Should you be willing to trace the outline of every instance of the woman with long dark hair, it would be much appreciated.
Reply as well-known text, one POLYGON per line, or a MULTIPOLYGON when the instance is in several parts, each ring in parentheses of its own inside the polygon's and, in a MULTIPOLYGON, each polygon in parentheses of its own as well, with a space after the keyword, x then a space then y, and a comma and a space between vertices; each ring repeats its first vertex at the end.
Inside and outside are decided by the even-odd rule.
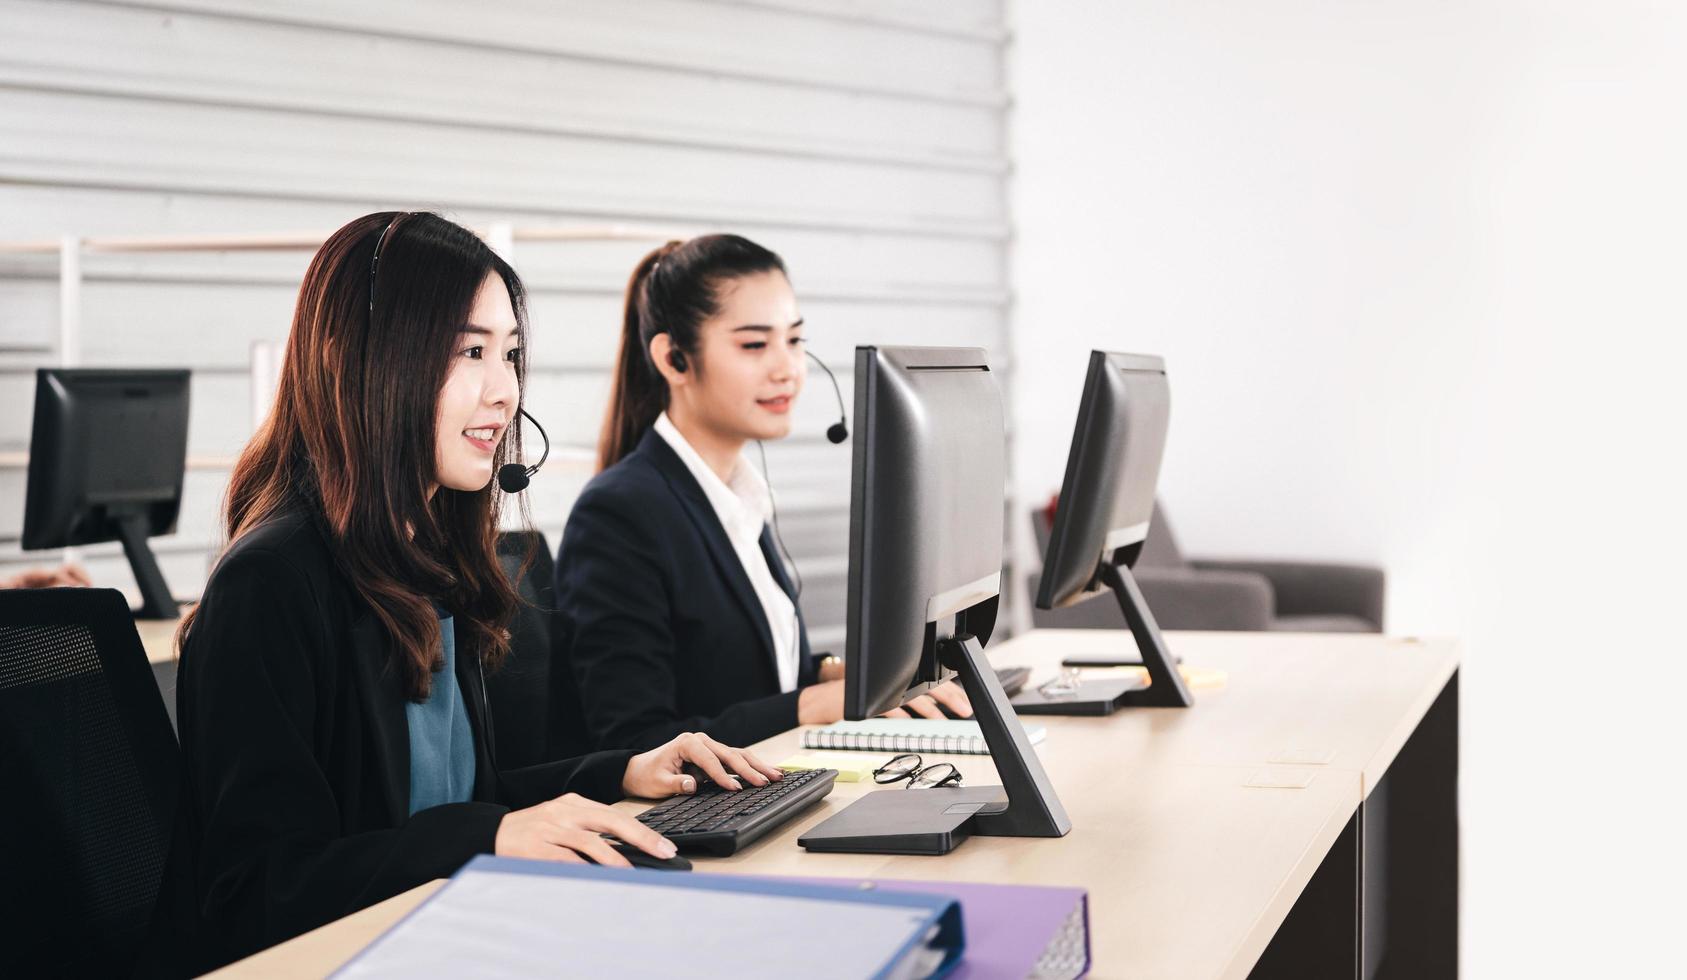
MULTIPOLYGON (((557 558, 557 603, 570 628, 553 669, 569 671, 579 691, 578 741, 594 748, 646 748, 693 729, 732 744, 749 744, 796 726, 838 721, 843 713, 842 665, 813 656, 793 589, 767 522, 772 498, 762 476, 740 455, 748 442, 786 437, 806 373, 802 317, 780 256, 738 235, 711 235, 663 245, 639 262, 628 285, 614 387, 600 442, 600 473, 587 485, 571 512, 557 558)), ((909 704, 915 713, 942 718, 939 700, 962 717, 972 712, 959 685, 946 684, 909 704)))
POLYGON ((494 552, 503 496, 491 483, 499 465, 522 457, 514 420, 521 403, 527 328, 522 285, 513 270, 471 233, 437 215, 380 213, 356 219, 332 235, 313 259, 301 288, 273 412, 241 455, 228 486, 225 529, 231 543, 182 629, 178 699, 184 790, 171 866, 179 926, 198 932, 191 968, 213 967, 455 870, 477 852, 626 866, 604 834, 665 858, 673 845, 606 803, 625 796, 658 797, 696 790, 685 762, 730 785, 729 768, 759 786, 779 771, 701 734, 679 733, 645 754, 614 750, 515 771, 499 771, 490 734, 484 675, 497 667, 509 644, 506 626, 519 601, 494 552))

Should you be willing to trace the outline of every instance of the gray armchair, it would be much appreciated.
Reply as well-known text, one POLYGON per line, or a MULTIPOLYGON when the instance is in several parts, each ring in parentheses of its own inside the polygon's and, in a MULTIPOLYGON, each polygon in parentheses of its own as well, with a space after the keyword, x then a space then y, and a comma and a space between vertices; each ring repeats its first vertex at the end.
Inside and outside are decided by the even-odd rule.
MULTIPOLYGON (((1158 623, 1163 629, 1331 632, 1380 632, 1383 624, 1385 574, 1380 568, 1343 564, 1279 561, 1190 559, 1183 555, 1160 506, 1156 505, 1149 534, 1133 572, 1158 623)), ((1122 628, 1124 623, 1114 598, 1105 593, 1064 609, 1031 611, 1036 627, 1075 628, 1122 628)), ((1046 552, 1050 523, 1048 512, 1038 508, 1031 514, 1039 550, 1046 552)), ((1038 576, 1032 576, 1029 589, 1034 600, 1038 576)))

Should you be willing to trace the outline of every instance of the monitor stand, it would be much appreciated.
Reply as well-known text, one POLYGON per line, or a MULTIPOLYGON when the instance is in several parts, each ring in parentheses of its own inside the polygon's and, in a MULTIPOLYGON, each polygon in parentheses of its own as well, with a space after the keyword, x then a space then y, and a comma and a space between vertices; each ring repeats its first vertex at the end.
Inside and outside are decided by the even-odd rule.
POLYGON ((1103 560, 1099 575, 1101 581, 1113 591, 1135 641, 1150 678, 1150 686, 1122 692, 1117 703, 1121 706, 1190 707, 1194 700, 1181 675, 1134 577, 1129 568, 1103 560))
POLYGON ((970 835, 1029 837, 1061 837, 1070 831, 1071 823, 976 637, 963 635, 937 642, 940 663, 958 672, 1002 783, 998 786, 922 789, 891 788, 871 792, 799 838, 799 843, 810 851, 907 854, 945 854, 970 835))
POLYGON ((167 620, 178 618, 179 609, 171 595, 154 556, 147 543, 148 520, 142 513, 127 513, 117 518, 119 535, 141 596, 141 606, 133 612, 136 619, 167 620))

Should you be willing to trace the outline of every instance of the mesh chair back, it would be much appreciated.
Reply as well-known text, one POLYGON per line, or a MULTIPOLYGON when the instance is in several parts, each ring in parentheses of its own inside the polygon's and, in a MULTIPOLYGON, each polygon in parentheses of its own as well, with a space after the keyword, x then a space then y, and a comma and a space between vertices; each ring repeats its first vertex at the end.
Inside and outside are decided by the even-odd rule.
POLYGON ((178 792, 179 764, 176 740, 126 602, 117 591, 90 589, 0 590, 0 797, 0 920, 9 939, 0 944, 0 976, 127 974, 147 933, 158 897, 178 792))

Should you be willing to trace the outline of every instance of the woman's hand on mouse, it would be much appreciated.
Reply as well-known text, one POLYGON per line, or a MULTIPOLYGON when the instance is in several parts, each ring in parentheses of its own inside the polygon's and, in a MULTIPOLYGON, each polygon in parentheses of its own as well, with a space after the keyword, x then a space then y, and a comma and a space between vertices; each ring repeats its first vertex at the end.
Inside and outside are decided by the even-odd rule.
POLYGON ((607 834, 665 860, 678 854, 675 845, 627 813, 571 793, 531 807, 507 813, 500 822, 495 837, 494 854, 501 856, 579 863, 589 860, 603 866, 630 867, 628 860, 616 851, 602 835, 607 834))

